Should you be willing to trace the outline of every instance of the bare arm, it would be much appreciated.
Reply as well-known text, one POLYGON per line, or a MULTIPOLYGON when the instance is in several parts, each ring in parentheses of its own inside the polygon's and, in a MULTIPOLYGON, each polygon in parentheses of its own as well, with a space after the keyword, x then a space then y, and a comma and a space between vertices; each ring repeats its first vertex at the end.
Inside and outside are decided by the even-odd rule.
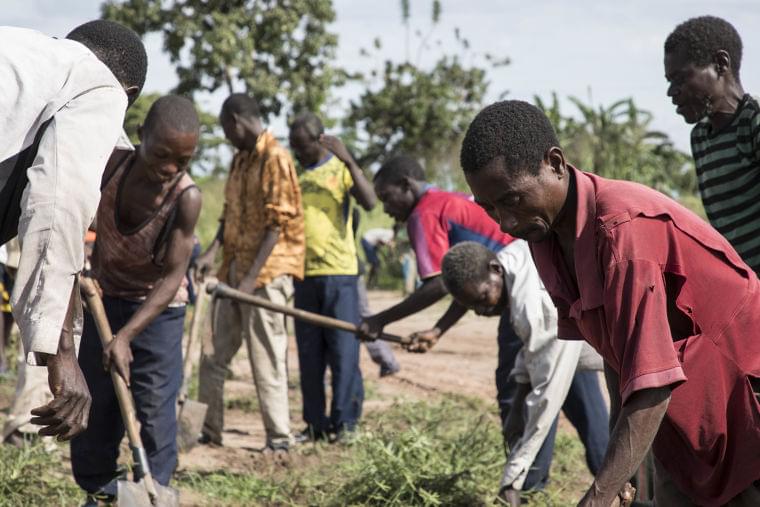
POLYGON ((207 249, 196 260, 194 266, 194 277, 201 282, 211 269, 213 265, 216 255, 223 242, 224 226, 224 221, 220 219, 220 224, 214 239, 207 249))
POLYGON ((368 181, 361 168, 345 147, 343 143, 336 137, 324 134, 320 138, 320 142, 339 159, 347 166, 353 180, 354 184, 350 191, 351 194, 362 207, 368 211, 375 207, 376 201, 376 196, 372 184, 368 181))
POLYGON ((583 506, 591 506, 608 507, 623 489, 627 482, 634 474, 643 460, 657 433, 670 401, 671 390, 668 386, 637 391, 632 394, 621 408, 619 416, 612 432, 605 459, 591 487, 578 505, 583 506))
POLYGON ((128 347, 131 340, 144 330, 160 313, 164 311, 174 298, 182 280, 186 274, 193 247, 193 233, 201 208, 201 194, 197 188, 191 188, 184 192, 178 203, 177 218, 174 228, 170 234, 163 272, 141 306, 118 332, 111 343, 104 351, 104 364, 107 368, 112 361, 129 386, 129 362, 131 362, 131 352, 128 347))

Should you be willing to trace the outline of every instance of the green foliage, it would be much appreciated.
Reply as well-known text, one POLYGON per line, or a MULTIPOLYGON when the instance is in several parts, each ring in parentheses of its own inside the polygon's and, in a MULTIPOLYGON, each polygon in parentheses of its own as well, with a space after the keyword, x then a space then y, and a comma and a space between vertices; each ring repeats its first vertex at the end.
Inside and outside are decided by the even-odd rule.
POLYGON ((9 445, 0 445, 0 506, 6 507, 31 506, 63 506, 76 505, 82 500, 83 495, 71 478, 69 469, 61 470, 60 465, 60 457, 45 450, 42 442, 35 442, 19 448, 9 445))
POLYGON ((217 232, 224 202, 224 190, 225 180, 219 178, 214 176, 207 176, 194 179, 203 193, 203 204, 198 222, 196 226, 196 233, 204 249, 212 242, 217 232))
POLYGON ((550 102, 546 102, 539 97, 535 97, 535 102, 548 116, 556 130, 561 144, 569 161, 582 169, 592 171, 606 177, 636 181, 673 196, 692 195, 696 193, 696 179, 691 157, 675 148, 668 135, 650 129, 652 114, 637 107, 631 98, 619 100, 608 106, 590 106, 575 97, 569 97, 570 102, 576 107, 578 114, 574 116, 565 116, 561 110, 557 96, 553 94, 550 102))
MULTIPOLYGON (((353 101, 343 121, 350 144, 357 153, 362 164, 380 164, 392 154, 403 152, 416 157, 423 162, 429 178, 447 188, 464 188, 464 180, 458 169, 458 154, 460 142, 469 123, 481 106, 488 86, 485 67, 463 62, 474 60, 473 55, 468 53, 469 43, 457 30, 455 34, 461 54, 443 54, 431 68, 425 68, 407 59, 403 62, 385 61, 380 69, 376 69, 361 77, 365 90, 357 100, 353 101)), ((431 30, 424 35, 417 33, 419 39, 418 62, 423 51, 428 50, 428 41, 441 16, 441 3, 432 1, 431 30)), ((409 28, 409 1, 401 1, 402 21, 409 28)), ((491 55, 485 55, 486 60, 493 62, 491 55)), ((365 49, 361 54, 372 57, 365 49)))
MULTIPOLYGON (((198 113, 201 125, 201 131, 196 154, 191 164, 191 173, 198 174, 218 174, 224 171, 217 148, 225 144, 226 140, 218 132, 218 121, 216 116, 200 109, 196 103, 196 109, 198 113)), ((124 128, 132 143, 136 144, 140 142, 138 136, 138 127, 143 124, 145 118, 152 104, 163 95, 156 93, 143 93, 126 112, 124 123, 124 128)))
POLYGON ((261 505, 265 503, 269 505, 274 504, 281 505, 288 500, 283 494, 282 488, 274 481, 258 478, 252 473, 237 473, 215 472, 206 473, 194 472, 180 472, 176 477, 177 483, 203 493, 210 501, 204 505, 261 505))
POLYGON ((330 89, 346 76, 333 64, 338 37, 326 28, 336 17, 330 0, 128 0, 122 2, 110 0, 102 5, 101 11, 103 18, 121 22, 141 34, 159 32, 163 36, 164 48, 175 68, 179 81, 176 91, 181 94, 192 94, 199 91, 212 92, 223 87, 230 93, 244 89, 256 97, 265 116, 303 109, 318 111, 327 99, 330 89))

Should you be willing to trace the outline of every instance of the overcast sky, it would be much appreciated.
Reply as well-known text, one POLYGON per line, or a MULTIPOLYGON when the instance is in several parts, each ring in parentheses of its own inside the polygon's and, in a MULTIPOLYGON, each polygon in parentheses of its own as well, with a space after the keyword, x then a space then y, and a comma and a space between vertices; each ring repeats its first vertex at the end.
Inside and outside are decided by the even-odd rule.
MULTIPOLYGON (((707 14, 723 17, 733 23, 743 38, 744 48, 742 79, 746 91, 760 94, 760 42, 760 2, 755 0, 577 0, 442 0, 443 11, 440 23, 432 31, 430 48, 421 52, 420 63, 426 66, 445 52, 459 52, 452 35, 456 26, 470 42, 472 55, 490 53, 498 57, 509 57, 512 64, 489 72, 489 101, 495 101, 503 91, 509 90, 509 98, 532 100, 534 93, 547 97, 554 90, 562 97, 572 95, 604 105, 621 98, 633 97, 638 105, 654 113, 654 127, 668 133, 679 147, 688 151, 689 128, 676 115, 665 93, 666 87, 662 66, 662 45, 669 32, 680 22, 690 17, 707 14)), ((332 29, 339 35, 338 63, 351 70, 366 70, 378 61, 359 56, 359 48, 370 47, 377 36, 384 42, 378 57, 402 60, 406 53, 406 34, 397 0, 334 0, 337 20, 332 29)), ((98 16, 100 2, 96 0, 4 0, 3 24, 34 28, 51 35, 62 36, 78 24, 98 16)), ((149 70, 145 91, 167 92, 177 80, 166 58, 162 53, 160 37, 148 36, 149 70)), ((430 29, 430 0, 410 0, 412 5, 411 25, 426 34, 430 29)), ((212 111, 217 109, 223 97, 201 97, 201 103, 212 111)), ((416 61, 419 46, 412 36, 409 53, 412 61, 416 61)), ((349 89, 338 94, 345 103, 357 90, 349 89)), ((280 120, 273 122, 277 130, 280 120)), ((567 103, 566 112, 573 108, 567 103)))

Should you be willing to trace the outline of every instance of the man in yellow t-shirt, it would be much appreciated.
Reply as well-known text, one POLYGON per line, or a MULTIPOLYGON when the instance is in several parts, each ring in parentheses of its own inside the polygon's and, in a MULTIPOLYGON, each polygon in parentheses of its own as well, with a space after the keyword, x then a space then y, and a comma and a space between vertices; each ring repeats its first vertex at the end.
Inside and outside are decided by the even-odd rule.
MULTIPOLYGON (((325 134, 321 121, 313 113, 304 113, 295 119, 290 128, 290 145, 303 170, 299 180, 301 186, 306 244, 305 276, 303 282, 295 282, 295 304, 297 308, 359 324, 357 285, 358 270, 355 241, 351 225, 350 195, 364 208, 370 210, 377 201, 371 184, 365 177, 362 170, 339 139, 325 134)), ((296 321, 296 333, 303 400, 303 416, 307 425, 299 440, 317 440, 334 436, 339 439, 348 431, 353 431, 360 417, 363 399, 363 386, 359 363, 359 341, 352 333, 322 328, 296 321), (324 373, 328 364, 332 374, 332 401, 329 419, 325 411, 324 373)))

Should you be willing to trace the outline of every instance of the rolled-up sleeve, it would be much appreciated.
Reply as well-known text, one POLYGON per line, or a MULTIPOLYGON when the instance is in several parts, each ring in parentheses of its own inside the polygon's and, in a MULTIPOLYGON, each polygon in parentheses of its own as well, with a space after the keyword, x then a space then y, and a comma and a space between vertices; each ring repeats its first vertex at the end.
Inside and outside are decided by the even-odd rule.
POLYGON ((299 216, 298 197, 299 188, 294 164, 290 157, 284 154, 279 154, 269 158, 265 163, 261 182, 264 193, 265 220, 267 228, 276 228, 299 216))
POLYGON ((609 270, 606 279, 604 310, 610 327, 611 345, 619 371, 621 400, 623 404, 633 392, 643 389, 673 386, 687 380, 674 347, 667 312, 667 298, 663 272, 659 264, 648 260, 630 260, 616 263, 609 270))
MULTIPOLYGON (((84 236, 95 215, 100 195, 99 188, 103 170, 110 155, 120 136, 127 100, 124 91, 114 86, 99 86, 76 97, 59 110, 41 139, 36 158, 27 172, 29 180, 22 199, 19 235, 21 258, 12 297, 13 314, 19 326, 28 364, 39 364, 39 353, 56 354, 70 296, 77 274, 82 268, 84 260, 84 236)), ((74 331, 76 343, 81 335, 81 308, 77 308, 74 331)))

